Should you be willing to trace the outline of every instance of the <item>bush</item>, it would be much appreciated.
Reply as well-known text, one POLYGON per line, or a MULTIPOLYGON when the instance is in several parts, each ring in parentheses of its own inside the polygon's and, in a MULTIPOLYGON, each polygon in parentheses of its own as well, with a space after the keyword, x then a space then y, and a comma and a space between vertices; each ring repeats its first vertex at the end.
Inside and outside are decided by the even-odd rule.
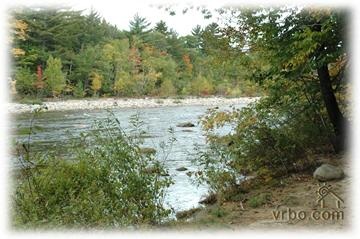
POLYGON ((16 179, 16 184, 14 196, 14 211, 13 222, 16 227, 97 227, 101 228, 108 227, 121 227, 131 225, 156 224, 161 222, 171 211, 164 208, 163 203, 166 188, 171 184, 171 178, 159 176, 167 174, 161 163, 156 160, 152 154, 142 154, 138 142, 135 138, 127 136, 121 129, 118 121, 114 118, 110 118, 96 122, 90 131, 81 135, 73 144, 73 160, 67 160, 56 157, 42 157, 37 156, 23 158, 33 159, 33 164, 38 166, 32 169, 27 168, 22 170, 22 177, 16 179), (146 170, 149 166, 157 168, 156 173, 147 173, 146 170))

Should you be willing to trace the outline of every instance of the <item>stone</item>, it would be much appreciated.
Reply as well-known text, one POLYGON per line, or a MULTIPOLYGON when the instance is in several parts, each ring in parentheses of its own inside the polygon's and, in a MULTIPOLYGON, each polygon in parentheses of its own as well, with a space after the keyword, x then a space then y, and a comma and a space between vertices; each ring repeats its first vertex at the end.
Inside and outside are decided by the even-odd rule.
POLYGON ((180 167, 175 170, 179 171, 184 171, 189 170, 185 167, 180 167))
POLYGON ((179 127, 194 127, 196 126, 192 123, 190 122, 186 122, 184 123, 180 123, 176 126, 179 127))
POLYGON ((338 167, 328 164, 322 164, 321 166, 317 168, 313 174, 313 177, 318 180, 323 182, 326 181, 337 179, 341 179, 344 177, 344 173, 342 169, 338 167))

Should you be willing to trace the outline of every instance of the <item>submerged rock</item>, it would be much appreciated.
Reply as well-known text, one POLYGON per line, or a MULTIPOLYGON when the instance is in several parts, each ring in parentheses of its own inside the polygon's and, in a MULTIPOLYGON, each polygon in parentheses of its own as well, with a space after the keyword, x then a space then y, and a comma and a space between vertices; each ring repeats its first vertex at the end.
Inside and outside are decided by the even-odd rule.
POLYGON ((193 123, 189 122, 183 122, 185 123, 180 123, 176 126, 179 127, 195 127, 195 125, 193 123))
POLYGON ((328 164, 323 164, 318 168, 317 168, 313 174, 313 177, 318 180, 321 181, 327 181, 335 179, 340 179, 344 177, 344 173, 342 169, 338 167, 328 164))
POLYGON ((184 171, 189 170, 185 167, 180 167, 175 170, 179 171, 184 171))
POLYGON ((195 132, 193 130, 189 129, 183 129, 182 132, 195 132))

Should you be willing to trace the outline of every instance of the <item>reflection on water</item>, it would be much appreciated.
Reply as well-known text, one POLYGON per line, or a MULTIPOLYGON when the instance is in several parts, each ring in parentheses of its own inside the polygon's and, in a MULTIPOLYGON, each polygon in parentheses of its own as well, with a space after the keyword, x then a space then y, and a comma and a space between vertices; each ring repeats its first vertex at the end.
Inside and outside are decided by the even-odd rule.
MULTIPOLYGON (((177 171, 176 169, 180 167, 185 167, 190 171, 194 171, 198 168, 191 163, 191 155, 194 151, 194 144, 205 145, 205 139, 198 124, 199 117, 205 113, 207 108, 206 106, 174 106, 172 107, 164 107, 133 109, 129 108, 123 109, 114 109, 113 112, 120 122, 125 131, 131 128, 129 120, 132 115, 137 114, 140 116, 140 120, 144 121, 148 137, 145 138, 144 146, 159 149, 160 142, 167 142, 170 136, 168 132, 169 127, 173 127, 176 139, 169 155, 164 163, 175 183, 170 186, 166 199, 166 203, 177 211, 191 208, 197 206, 199 200, 207 191, 206 185, 197 186, 192 183, 190 179, 186 174, 187 171, 177 171), (184 128, 176 127, 176 125, 184 122, 191 122, 195 124, 195 127, 189 128, 184 128)), ((76 135, 83 131, 88 130, 95 119, 107 118, 108 114, 105 110, 94 110, 90 111, 81 111, 49 112, 41 114, 36 121, 38 128, 37 133, 31 137, 34 144, 33 150, 44 151, 52 150, 61 152, 69 140, 70 135, 76 135)), ((13 138, 18 141, 25 143, 28 137, 20 132, 24 129, 29 125, 31 114, 23 114, 17 115, 12 126, 13 138)), ((245 105, 236 105, 237 109, 245 105)), ((220 107, 220 109, 230 109, 227 107, 220 107)), ((160 160, 161 158, 161 153, 157 153, 160 160)), ((13 163, 16 168, 16 160, 13 163)))

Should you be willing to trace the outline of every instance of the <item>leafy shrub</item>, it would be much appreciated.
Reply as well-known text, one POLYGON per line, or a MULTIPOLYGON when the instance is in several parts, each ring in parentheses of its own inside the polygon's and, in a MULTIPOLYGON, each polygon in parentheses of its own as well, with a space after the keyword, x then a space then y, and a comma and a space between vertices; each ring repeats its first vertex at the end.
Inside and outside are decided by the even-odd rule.
MULTIPOLYGON (((96 121, 91 130, 81 134, 79 138, 74 141, 72 149, 73 159, 69 160, 53 156, 38 155, 26 153, 24 159, 36 167, 30 169, 25 167, 21 172, 21 176, 16 178, 15 185, 13 219, 14 225, 18 227, 102 227, 121 227, 131 225, 153 224, 160 223, 171 211, 164 208, 163 201, 165 194, 165 189, 172 183, 170 178, 159 176, 167 174, 164 167, 152 154, 142 154, 137 138, 127 136, 121 128, 116 118, 112 117, 100 121, 96 121), (156 173, 149 173, 145 170, 150 166, 157 168, 156 173)), ((27 153, 30 147, 25 146, 27 153)))

